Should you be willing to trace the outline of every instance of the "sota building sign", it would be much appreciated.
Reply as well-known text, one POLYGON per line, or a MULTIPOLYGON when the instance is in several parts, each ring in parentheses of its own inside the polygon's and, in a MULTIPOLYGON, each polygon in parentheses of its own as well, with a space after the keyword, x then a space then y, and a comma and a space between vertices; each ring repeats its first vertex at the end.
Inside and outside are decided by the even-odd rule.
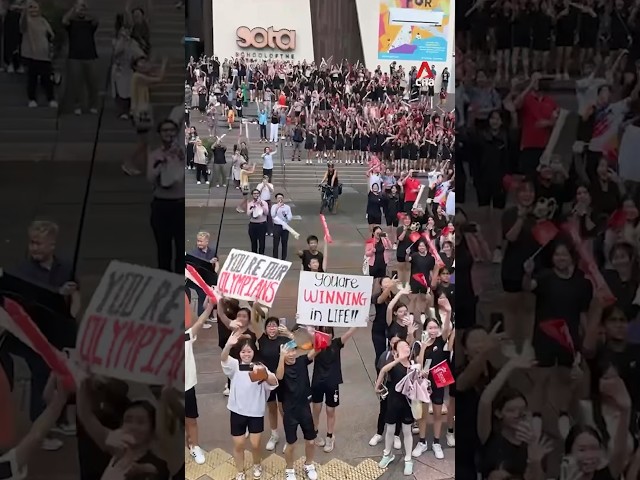
POLYGON ((246 56, 261 58, 279 58, 294 59, 293 51, 296 49, 296 30, 282 29, 276 30, 271 26, 267 28, 258 27, 251 29, 243 25, 236 30, 236 34, 237 38, 236 42, 238 46, 243 49, 242 53, 246 56))

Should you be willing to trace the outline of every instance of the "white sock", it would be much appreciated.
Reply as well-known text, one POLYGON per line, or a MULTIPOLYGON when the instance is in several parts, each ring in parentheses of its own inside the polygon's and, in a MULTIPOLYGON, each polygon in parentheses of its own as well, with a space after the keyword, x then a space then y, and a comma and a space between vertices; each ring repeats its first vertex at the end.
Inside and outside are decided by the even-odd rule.
POLYGON ((411 461, 411 456, 413 448, 413 443, 412 426, 403 424, 402 427, 402 432, 404 440, 405 456, 404 461, 411 461))
POLYGON ((392 452, 394 440, 395 424, 387 424, 385 432, 385 448, 383 453, 385 456, 390 454, 392 452))
POLYGON ((273 430, 272 428, 271 433, 273 436, 277 436, 278 434, 277 430, 273 430))

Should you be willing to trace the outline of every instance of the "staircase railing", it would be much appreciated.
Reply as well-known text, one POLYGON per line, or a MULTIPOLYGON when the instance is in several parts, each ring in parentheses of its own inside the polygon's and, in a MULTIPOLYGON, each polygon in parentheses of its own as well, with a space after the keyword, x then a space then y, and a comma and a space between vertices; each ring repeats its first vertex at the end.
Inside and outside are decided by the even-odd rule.
POLYGON ((286 189, 287 184, 286 175, 286 161, 285 163, 283 144, 282 140, 280 140, 278 149, 279 151, 281 167, 281 171, 283 182, 283 184, 286 189))

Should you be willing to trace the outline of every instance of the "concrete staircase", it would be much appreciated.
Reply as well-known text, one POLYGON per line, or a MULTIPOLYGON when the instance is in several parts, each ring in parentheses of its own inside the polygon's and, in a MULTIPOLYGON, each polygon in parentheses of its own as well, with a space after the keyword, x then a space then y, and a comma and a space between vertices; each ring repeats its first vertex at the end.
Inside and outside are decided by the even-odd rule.
MULTIPOLYGON (((231 456, 221 449, 215 449, 206 453, 206 463, 202 465, 197 465, 189 453, 185 453, 185 479, 190 480, 197 480, 204 476, 216 480, 236 480, 236 469, 231 456)), ((323 464, 316 464, 318 475, 322 480, 376 480, 382 476, 386 470, 379 468, 378 463, 371 459, 367 459, 354 466, 335 458, 323 464)), ((283 457, 274 452, 262 461, 263 471, 262 480, 278 480, 285 477, 285 462, 283 457)), ((306 478, 303 469, 304 457, 300 457, 294 464, 298 478, 306 478)), ((245 451, 245 470, 248 476, 251 474, 252 461, 251 452, 245 451)))
MULTIPOLYGON (((319 201, 317 186, 321 181, 326 170, 326 160, 321 163, 312 155, 313 165, 306 164, 306 151, 302 152, 301 161, 292 161, 293 147, 285 146, 284 140, 280 140, 277 146, 277 152, 274 158, 273 185, 276 190, 290 193, 296 200, 303 199, 319 201)), ((233 146, 244 140, 249 150, 249 162, 257 164, 256 170, 250 178, 252 185, 258 184, 262 179, 261 156, 265 147, 274 145, 259 142, 259 127, 256 122, 257 116, 257 106, 253 103, 244 108, 245 121, 250 122, 242 126, 242 135, 237 125, 229 132, 225 118, 219 118, 216 135, 220 136, 225 135, 221 142, 227 147, 227 160, 230 165, 233 146)), ((203 206, 217 204, 225 195, 225 189, 204 185, 196 185, 195 171, 187 171, 186 197, 189 206, 203 206)), ((343 162, 336 165, 344 193, 353 193, 367 187, 366 165, 347 164, 343 162)), ((207 121, 195 109, 191 114, 191 125, 195 126, 200 136, 204 138, 208 136, 207 121)), ((241 193, 231 186, 228 199, 241 199, 241 193)))

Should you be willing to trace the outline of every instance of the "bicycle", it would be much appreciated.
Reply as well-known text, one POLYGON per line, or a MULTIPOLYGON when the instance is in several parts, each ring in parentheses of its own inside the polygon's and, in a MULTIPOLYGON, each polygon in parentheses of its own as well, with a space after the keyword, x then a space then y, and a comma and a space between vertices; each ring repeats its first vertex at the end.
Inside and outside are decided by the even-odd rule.
POLYGON ((335 199, 332 187, 325 183, 323 184, 319 184, 318 187, 321 191, 321 199, 320 214, 323 214, 326 210, 333 214, 335 203, 335 199))

